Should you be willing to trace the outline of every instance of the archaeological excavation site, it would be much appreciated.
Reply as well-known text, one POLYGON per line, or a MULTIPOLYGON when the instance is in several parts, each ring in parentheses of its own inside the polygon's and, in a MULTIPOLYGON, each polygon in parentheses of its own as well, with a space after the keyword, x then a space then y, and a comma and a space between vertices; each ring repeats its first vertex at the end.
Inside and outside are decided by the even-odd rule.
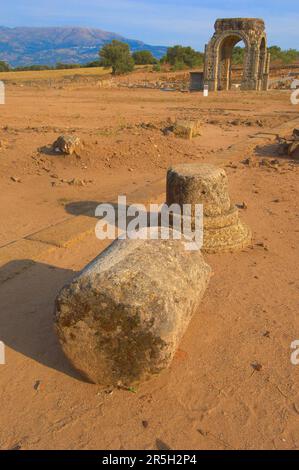
MULTIPOLYGON (((296 60, 284 62, 277 58, 275 22, 268 11, 264 18, 213 18, 199 36, 195 66, 181 66, 192 48, 174 46, 150 63, 138 63, 138 51, 131 54, 117 39, 105 40, 101 64, 67 67, 58 55, 60 67, 30 68, 22 64, 0 72, 0 165, 1 199, 0 262, 0 376, 2 403, 0 441, 2 450, 50 450, 153 451, 164 454, 181 450, 299 450, 299 327, 298 306, 299 284, 298 264, 299 208, 299 51, 296 60), (127 56, 127 70, 107 61, 110 47, 127 56), (174 53, 181 54, 173 66, 171 60, 174 53)), ((0 59, 8 62, 0 42, 0 59)), ((84 35, 84 54, 91 48, 84 35)), ((289 51, 297 46, 286 42, 289 51)))

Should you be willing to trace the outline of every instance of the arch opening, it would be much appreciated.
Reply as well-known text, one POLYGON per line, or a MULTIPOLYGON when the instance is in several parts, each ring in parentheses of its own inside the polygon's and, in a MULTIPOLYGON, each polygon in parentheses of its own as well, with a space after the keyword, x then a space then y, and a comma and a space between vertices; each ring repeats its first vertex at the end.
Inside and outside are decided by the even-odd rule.
POLYGON ((247 54, 247 48, 244 40, 241 36, 234 34, 227 36, 223 38, 219 45, 218 54, 218 70, 217 77, 218 75, 217 86, 217 90, 230 90, 233 85, 241 84, 243 82, 245 75, 245 58, 247 54), (233 64, 233 55, 235 48, 238 44, 238 46, 240 53, 240 58, 239 65, 243 64, 243 70, 240 77, 236 80, 234 80, 232 72, 233 64), (243 48, 239 47, 239 43, 243 44, 243 48))

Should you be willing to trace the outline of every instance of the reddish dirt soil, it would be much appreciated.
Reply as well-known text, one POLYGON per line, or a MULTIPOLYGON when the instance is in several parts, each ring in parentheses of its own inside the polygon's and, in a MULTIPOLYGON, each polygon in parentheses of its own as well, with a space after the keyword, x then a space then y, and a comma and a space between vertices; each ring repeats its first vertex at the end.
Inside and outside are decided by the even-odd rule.
POLYGON ((232 201, 246 204, 247 209, 241 210, 241 216, 253 230, 252 246, 238 253, 205 256, 215 272, 202 304, 186 333, 170 369, 133 392, 121 390, 104 390, 98 386, 85 383, 69 365, 62 353, 53 330, 53 303, 58 290, 107 245, 90 235, 68 248, 57 248, 27 269, 22 271, 22 260, 11 261, 20 265, 19 273, 0 285, 1 310, 0 339, 6 346, 6 365, 0 365, 1 415, 0 445, 2 449, 161 449, 165 447, 173 449, 297 449, 299 445, 299 368, 290 363, 290 343, 299 338, 298 302, 299 286, 298 266, 299 258, 298 163, 277 155, 277 148, 267 140, 256 149, 250 147, 246 153, 223 158, 230 146, 257 133, 275 133, 275 127, 299 116, 299 108, 290 104, 289 92, 273 91, 266 93, 224 92, 204 98, 199 94, 137 89, 103 89, 79 84, 62 88, 7 85, 7 104, 1 107, 0 123, 1 247, 81 212, 87 203, 115 200, 118 194, 141 193, 163 177, 171 164, 181 162, 210 162, 225 167, 229 177, 232 201), (189 141, 162 134, 168 119, 195 118, 202 121, 202 135, 189 141), (75 133, 85 142, 80 156, 61 156, 50 152, 50 146, 61 133, 75 133), (68 183, 75 178, 83 181, 83 187, 68 183), (249 157, 253 160, 249 165, 240 162, 249 157), (272 159, 277 159, 278 163, 267 165, 272 159))

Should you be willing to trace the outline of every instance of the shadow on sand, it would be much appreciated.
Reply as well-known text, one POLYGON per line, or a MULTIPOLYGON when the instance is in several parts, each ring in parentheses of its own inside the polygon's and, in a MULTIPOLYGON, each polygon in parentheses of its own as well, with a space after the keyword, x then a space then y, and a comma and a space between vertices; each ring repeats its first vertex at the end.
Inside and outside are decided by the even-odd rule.
POLYGON ((282 151, 280 145, 277 143, 268 143, 270 144, 261 145, 257 146, 255 150, 257 156, 262 158, 277 159, 281 160, 282 162, 285 161, 287 163, 299 164, 299 152, 295 152, 292 156, 282 151))
POLYGON ((5 345, 42 364, 77 379, 82 380, 78 373, 71 366, 63 353, 54 330, 54 302, 56 296, 65 283, 72 279, 75 274, 74 271, 62 269, 49 265, 28 260, 12 261, 0 268, 0 289, 1 307, 0 324, 1 340, 5 345))
MULTIPOLYGON (((97 207, 102 204, 107 205, 111 205, 114 209, 115 218, 113 223, 118 229, 120 218, 120 211, 126 214, 125 218, 126 226, 132 221, 134 220, 137 214, 134 211, 132 206, 120 205, 114 202, 107 202, 85 201, 75 201, 65 205, 65 209, 67 213, 78 216, 83 215, 96 218, 95 212, 97 207), (128 215, 128 209, 130 210, 131 207, 132 214, 128 215)), ((138 209, 138 213, 140 217, 140 223, 139 228, 148 227, 155 225, 155 226, 160 227, 162 223, 161 216, 158 212, 153 212, 147 211, 144 206, 144 210, 138 209)), ((136 204, 136 209, 138 208, 138 204, 136 204)))

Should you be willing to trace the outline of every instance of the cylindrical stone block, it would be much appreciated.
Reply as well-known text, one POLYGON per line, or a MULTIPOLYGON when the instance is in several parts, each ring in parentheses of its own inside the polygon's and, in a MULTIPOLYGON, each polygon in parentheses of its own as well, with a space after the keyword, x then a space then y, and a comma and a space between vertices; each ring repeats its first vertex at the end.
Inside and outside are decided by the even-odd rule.
POLYGON ((230 199, 228 191, 228 179, 224 170, 209 164, 180 164, 170 169, 167 174, 167 205, 176 204, 180 205, 183 210, 183 204, 191 204, 191 218, 192 229, 195 222, 194 213, 196 204, 203 204, 203 244, 202 251, 210 253, 233 251, 245 248, 251 242, 251 232, 249 228, 239 220, 239 212, 236 206, 232 205, 230 199))
POLYGON ((203 210, 204 216, 217 216, 227 213, 231 207, 231 203, 228 191, 228 180, 224 170, 209 164, 180 164, 169 169, 167 175, 167 204, 170 205, 173 203, 179 204, 181 207, 185 204, 203 204, 203 210))
POLYGON ((209 281, 211 269, 204 261, 200 251, 186 251, 183 240, 128 240, 117 240, 83 270, 70 284, 63 288, 56 300, 55 320, 56 328, 63 350, 75 368, 81 372, 89 381, 107 386, 123 385, 128 386, 147 380, 169 366, 179 343, 194 313, 198 308, 209 281))

